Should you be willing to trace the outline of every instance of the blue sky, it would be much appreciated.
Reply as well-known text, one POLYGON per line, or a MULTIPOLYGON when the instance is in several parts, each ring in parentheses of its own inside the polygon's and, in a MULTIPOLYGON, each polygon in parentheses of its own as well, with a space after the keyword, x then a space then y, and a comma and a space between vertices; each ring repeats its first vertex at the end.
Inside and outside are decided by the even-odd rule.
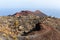
MULTIPOLYGON (((60 0, 0 0, 0 13, 1 11, 0 15, 2 15, 4 11, 5 10, 6 12, 5 8, 6 9, 12 10, 15 9, 15 13, 16 11, 23 10, 40 10, 48 15, 59 17, 60 17, 60 0), (18 7, 19 10, 17 10, 18 7), (3 10, 2 11, 2 9, 3 9, 3 10)), ((10 14, 14 13, 14 12, 8 13, 7 12, 4 14, 10 14)), ((10 12, 10 11, 9 10, 9 12, 10 12)))
POLYGON ((39 7, 48 8, 58 8, 59 10, 60 6, 60 0, 0 0, 0 8, 41 8, 39 7))

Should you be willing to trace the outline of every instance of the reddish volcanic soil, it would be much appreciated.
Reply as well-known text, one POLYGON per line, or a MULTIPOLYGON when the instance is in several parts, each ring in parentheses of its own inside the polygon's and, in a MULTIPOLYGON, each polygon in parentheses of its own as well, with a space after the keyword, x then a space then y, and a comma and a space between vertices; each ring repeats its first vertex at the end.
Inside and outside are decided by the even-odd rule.
POLYGON ((17 17, 19 16, 23 16, 21 15, 27 16, 29 14, 34 14, 34 15, 42 17, 46 16, 48 15, 46 15, 40 11, 38 10, 34 11, 36 12, 29 11, 25 11, 17 12, 13 15, 17 17))
POLYGON ((23 16, 21 15, 27 16, 29 14, 33 14, 33 12, 29 11, 20 11, 22 12, 18 12, 14 14, 17 18, 17 16, 23 16))
POLYGON ((34 34, 38 36, 36 37, 31 39, 34 40, 60 40, 60 32, 54 28, 47 26, 43 24, 40 24, 41 27, 42 25, 42 29, 38 31, 32 32, 31 34, 35 33, 34 34))
POLYGON ((31 40, 60 40, 60 32, 54 28, 53 27, 46 26, 45 24, 39 24, 41 28, 40 30, 35 30, 29 33, 28 33, 28 36, 31 36, 29 39, 31 40), (33 37, 31 35, 33 35, 33 37), (34 36, 35 35, 35 36, 34 36), (32 37, 32 38, 31 38, 32 37))

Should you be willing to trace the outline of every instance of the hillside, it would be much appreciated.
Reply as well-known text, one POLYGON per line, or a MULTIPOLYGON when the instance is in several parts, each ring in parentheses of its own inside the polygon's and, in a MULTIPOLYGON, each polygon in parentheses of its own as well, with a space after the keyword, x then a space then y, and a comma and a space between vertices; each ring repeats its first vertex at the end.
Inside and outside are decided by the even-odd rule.
POLYGON ((59 18, 51 17, 50 17, 38 10, 34 12, 30 11, 26 11, 16 12, 15 14, 6 16, 0 16, 0 39, 3 40, 60 40, 60 19, 59 18))

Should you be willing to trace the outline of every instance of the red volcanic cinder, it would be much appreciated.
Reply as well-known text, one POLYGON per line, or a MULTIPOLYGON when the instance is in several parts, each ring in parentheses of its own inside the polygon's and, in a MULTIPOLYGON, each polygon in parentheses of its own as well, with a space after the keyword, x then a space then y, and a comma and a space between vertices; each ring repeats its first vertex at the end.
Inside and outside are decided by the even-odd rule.
POLYGON ((38 10, 37 10, 34 12, 26 10, 26 11, 17 12, 13 15, 17 17, 18 17, 22 15, 27 16, 29 14, 31 14, 42 17, 48 16, 46 15, 40 11, 38 10))

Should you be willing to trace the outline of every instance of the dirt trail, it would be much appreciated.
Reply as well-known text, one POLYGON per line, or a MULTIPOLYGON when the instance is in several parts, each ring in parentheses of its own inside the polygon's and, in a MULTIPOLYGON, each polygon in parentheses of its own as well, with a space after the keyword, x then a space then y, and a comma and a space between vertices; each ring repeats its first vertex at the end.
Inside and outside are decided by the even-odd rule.
POLYGON ((37 34, 38 35, 34 38, 31 39, 34 40, 60 40, 60 32, 54 28, 52 27, 47 26, 44 24, 40 24, 45 30, 46 28, 46 30, 42 32, 42 33, 38 31, 37 34))

